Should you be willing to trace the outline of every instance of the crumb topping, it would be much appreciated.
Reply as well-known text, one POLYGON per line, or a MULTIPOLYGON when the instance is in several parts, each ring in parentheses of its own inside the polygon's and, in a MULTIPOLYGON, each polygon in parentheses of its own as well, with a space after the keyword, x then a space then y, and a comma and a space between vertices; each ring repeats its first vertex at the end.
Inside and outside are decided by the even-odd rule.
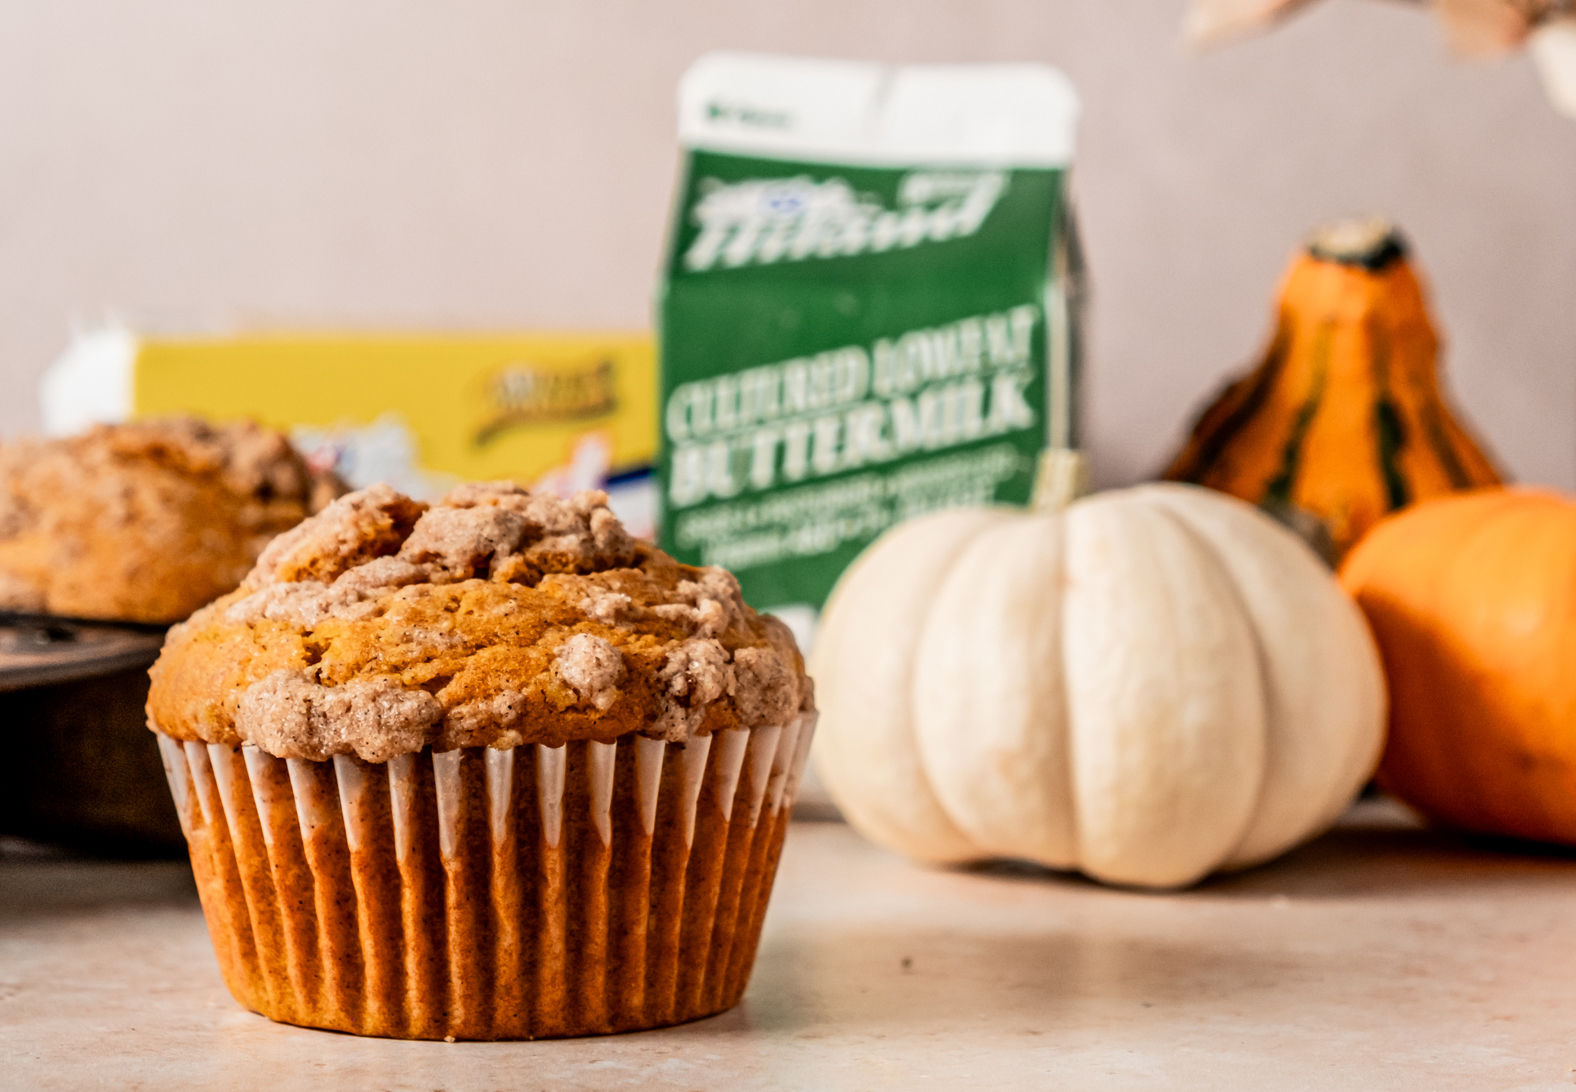
POLYGON ((316 519, 304 522, 269 542, 245 582, 248 587, 304 581, 325 582, 364 562, 396 552, 427 507, 382 484, 335 499, 316 519))
POLYGON ((173 622, 237 586, 270 540, 328 503, 345 488, 332 474, 314 473, 281 433, 246 421, 217 427, 189 417, 100 426, 70 438, 14 441, 0 445, 0 608, 143 622, 173 622))
POLYGON ((382 485, 344 496, 267 547, 240 588, 173 629, 153 673, 149 725, 176 738, 257 745, 275 756, 317 759, 344 753, 375 763, 425 747, 557 745, 571 738, 611 739, 632 731, 676 742, 721 729, 783 724, 813 702, 801 655, 784 625, 745 606, 736 580, 723 569, 688 567, 628 535, 597 490, 564 499, 502 483, 471 483, 429 508, 382 485))
POLYGON ((555 657, 559 678, 575 692, 582 701, 601 711, 606 711, 618 697, 617 684, 623 679, 624 671, 622 656, 612 644, 603 638, 587 633, 577 633, 558 647, 555 657))
POLYGON ((425 691, 408 689, 386 676, 353 679, 334 688, 319 684, 311 671, 277 670, 250 687, 241 696, 236 715, 236 728, 241 737, 269 752, 321 761, 335 754, 354 753, 368 762, 383 762, 400 754, 419 749, 442 714, 438 701, 425 691))

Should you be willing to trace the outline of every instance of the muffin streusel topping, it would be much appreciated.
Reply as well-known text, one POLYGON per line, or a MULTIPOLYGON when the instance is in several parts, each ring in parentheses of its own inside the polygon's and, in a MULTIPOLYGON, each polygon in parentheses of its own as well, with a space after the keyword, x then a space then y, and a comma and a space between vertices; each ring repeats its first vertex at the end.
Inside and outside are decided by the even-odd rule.
POLYGON ((252 567, 265 543, 342 494, 345 486, 331 473, 314 472, 280 432, 245 421, 214 425, 193 418, 179 417, 100 426, 73 437, 0 443, 0 608, 115 620, 164 623, 182 618, 235 587, 252 567))
POLYGON ((342 753, 377 762, 430 745, 436 750, 614 738, 632 731, 677 742, 721 729, 783 724, 814 702, 802 659, 786 626, 745 606, 734 578, 722 569, 689 567, 627 534, 598 491, 563 499, 498 482, 461 485, 431 508, 382 485, 345 496, 268 545, 240 588, 173 629, 153 673, 149 725, 175 738, 255 745, 276 756, 319 760, 342 753))

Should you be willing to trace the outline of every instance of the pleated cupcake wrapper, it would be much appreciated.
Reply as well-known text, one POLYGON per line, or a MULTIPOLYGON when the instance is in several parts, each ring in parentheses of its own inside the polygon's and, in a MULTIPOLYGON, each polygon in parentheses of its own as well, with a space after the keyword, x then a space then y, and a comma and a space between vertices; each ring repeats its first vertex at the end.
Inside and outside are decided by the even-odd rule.
POLYGON ((680 745, 629 735, 614 742, 423 752, 372 765, 344 756, 325 762, 275 758, 260 750, 158 738, 221 970, 240 1003, 283 1022, 389 1037, 487 1039, 580 1035, 662 1026, 724 1011, 742 997, 815 721, 812 713, 781 727, 725 731, 680 745))

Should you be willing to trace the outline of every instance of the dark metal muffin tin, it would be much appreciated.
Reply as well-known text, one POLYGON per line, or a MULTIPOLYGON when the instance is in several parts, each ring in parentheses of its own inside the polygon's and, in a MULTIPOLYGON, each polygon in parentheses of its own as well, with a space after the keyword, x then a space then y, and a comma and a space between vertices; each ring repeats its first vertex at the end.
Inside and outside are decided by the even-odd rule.
POLYGON ((149 688, 147 669, 156 658, 165 636, 162 628, 0 613, 0 834, 17 835, 95 853, 119 855, 174 852, 184 845, 153 735, 146 727, 144 708, 149 688))

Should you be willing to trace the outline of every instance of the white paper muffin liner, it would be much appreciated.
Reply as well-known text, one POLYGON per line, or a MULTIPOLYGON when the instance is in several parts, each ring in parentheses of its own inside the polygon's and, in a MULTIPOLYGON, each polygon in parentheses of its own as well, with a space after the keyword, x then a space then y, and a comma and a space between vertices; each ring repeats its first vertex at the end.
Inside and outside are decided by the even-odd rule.
POLYGON ((615 741, 419 752, 374 765, 343 756, 324 762, 275 758, 258 749, 158 738, 220 967, 240 1003, 278 1021, 372 1035, 408 1038, 504 1039, 594 1034, 675 1024, 724 1011, 742 997, 816 718, 811 712, 782 727, 724 731, 679 745, 629 734, 615 741))

